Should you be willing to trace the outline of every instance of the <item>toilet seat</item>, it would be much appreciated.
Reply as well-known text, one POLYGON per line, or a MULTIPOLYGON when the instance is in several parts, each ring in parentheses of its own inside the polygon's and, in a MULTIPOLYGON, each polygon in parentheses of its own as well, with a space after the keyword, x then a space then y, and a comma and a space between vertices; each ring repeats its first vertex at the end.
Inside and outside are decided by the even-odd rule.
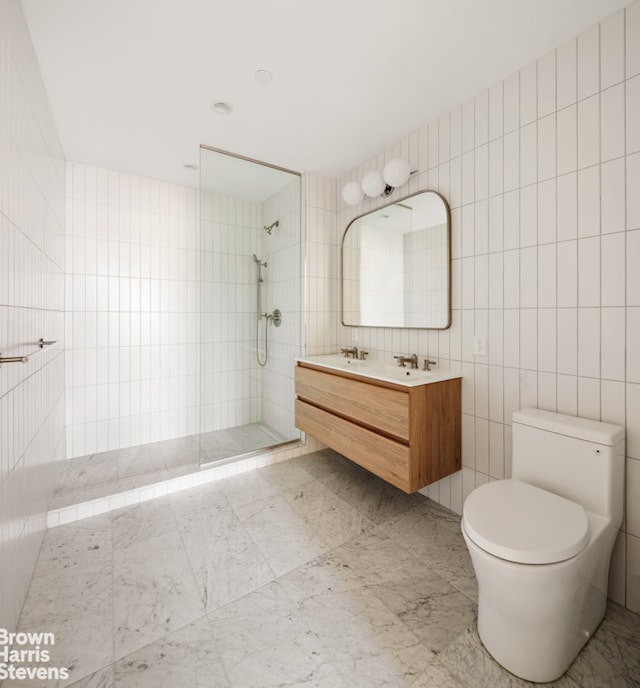
POLYGON ((583 550, 589 541, 589 530, 587 514, 581 505, 542 489, 517 480, 502 480, 485 484, 472 492, 466 500, 463 509, 463 526, 468 536, 482 549, 495 556, 508 561, 525 564, 548 564, 563 561, 574 556, 583 550))

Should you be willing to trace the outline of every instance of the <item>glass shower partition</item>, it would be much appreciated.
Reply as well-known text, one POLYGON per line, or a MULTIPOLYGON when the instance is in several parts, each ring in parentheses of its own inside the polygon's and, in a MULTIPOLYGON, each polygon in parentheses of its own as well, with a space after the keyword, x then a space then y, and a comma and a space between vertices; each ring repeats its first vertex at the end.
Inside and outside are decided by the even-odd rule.
POLYGON ((230 460, 301 439, 294 418, 294 361, 302 352, 302 263, 301 184, 299 174, 202 146, 200 150, 201 279, 200 416, 200 466, 230 460))

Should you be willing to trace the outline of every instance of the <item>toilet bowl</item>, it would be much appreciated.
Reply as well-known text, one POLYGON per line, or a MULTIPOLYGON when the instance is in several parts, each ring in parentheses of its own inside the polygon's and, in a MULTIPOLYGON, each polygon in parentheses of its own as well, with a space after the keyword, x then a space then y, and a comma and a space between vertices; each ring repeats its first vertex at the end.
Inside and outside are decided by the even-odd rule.
POLYGON ((519 677, 536 682, 551 682, 563 674, 597 627, 605 612, 610 558, 622 517, 624 449, 624 431, 619 426, 566 416, 536 409, 524 409, 513 414, 513 479, 487 483, 473 491, 465 501, 461 527, 478 581, 478 633, 485 647, 500 664, 519 677))

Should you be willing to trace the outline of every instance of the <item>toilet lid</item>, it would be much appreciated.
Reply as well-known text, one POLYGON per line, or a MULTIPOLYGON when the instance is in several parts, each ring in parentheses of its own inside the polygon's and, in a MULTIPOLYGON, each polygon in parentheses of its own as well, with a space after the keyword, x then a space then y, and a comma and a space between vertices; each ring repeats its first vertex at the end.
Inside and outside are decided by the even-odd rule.
POLYGON ((583 550, 589 539, 588 517, 582 506, 557 495, 518 480, 502 480, 483 485, 472 492, 466 500, 463 509, 463 523, 466 533, 480 548, 493 555, 512 562, 530 564, 544 564, 558 562, 571 558, 583 550))

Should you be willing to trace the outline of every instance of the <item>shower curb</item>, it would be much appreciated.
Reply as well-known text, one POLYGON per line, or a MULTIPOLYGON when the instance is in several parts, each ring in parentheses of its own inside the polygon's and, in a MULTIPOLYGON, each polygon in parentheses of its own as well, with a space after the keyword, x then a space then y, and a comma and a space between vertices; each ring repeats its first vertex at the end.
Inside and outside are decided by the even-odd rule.
POLYGON ((296 448, 278 452, 267 452, 247 458, 217 466, 211 466, 190 474, 159 481, 153 484, 132 488, 121 492, 50 510, 46 514, 47 528, 53 528, 130 506, 213 482, 287 460, 305 452, 304 443, 300 443, 296 448))

